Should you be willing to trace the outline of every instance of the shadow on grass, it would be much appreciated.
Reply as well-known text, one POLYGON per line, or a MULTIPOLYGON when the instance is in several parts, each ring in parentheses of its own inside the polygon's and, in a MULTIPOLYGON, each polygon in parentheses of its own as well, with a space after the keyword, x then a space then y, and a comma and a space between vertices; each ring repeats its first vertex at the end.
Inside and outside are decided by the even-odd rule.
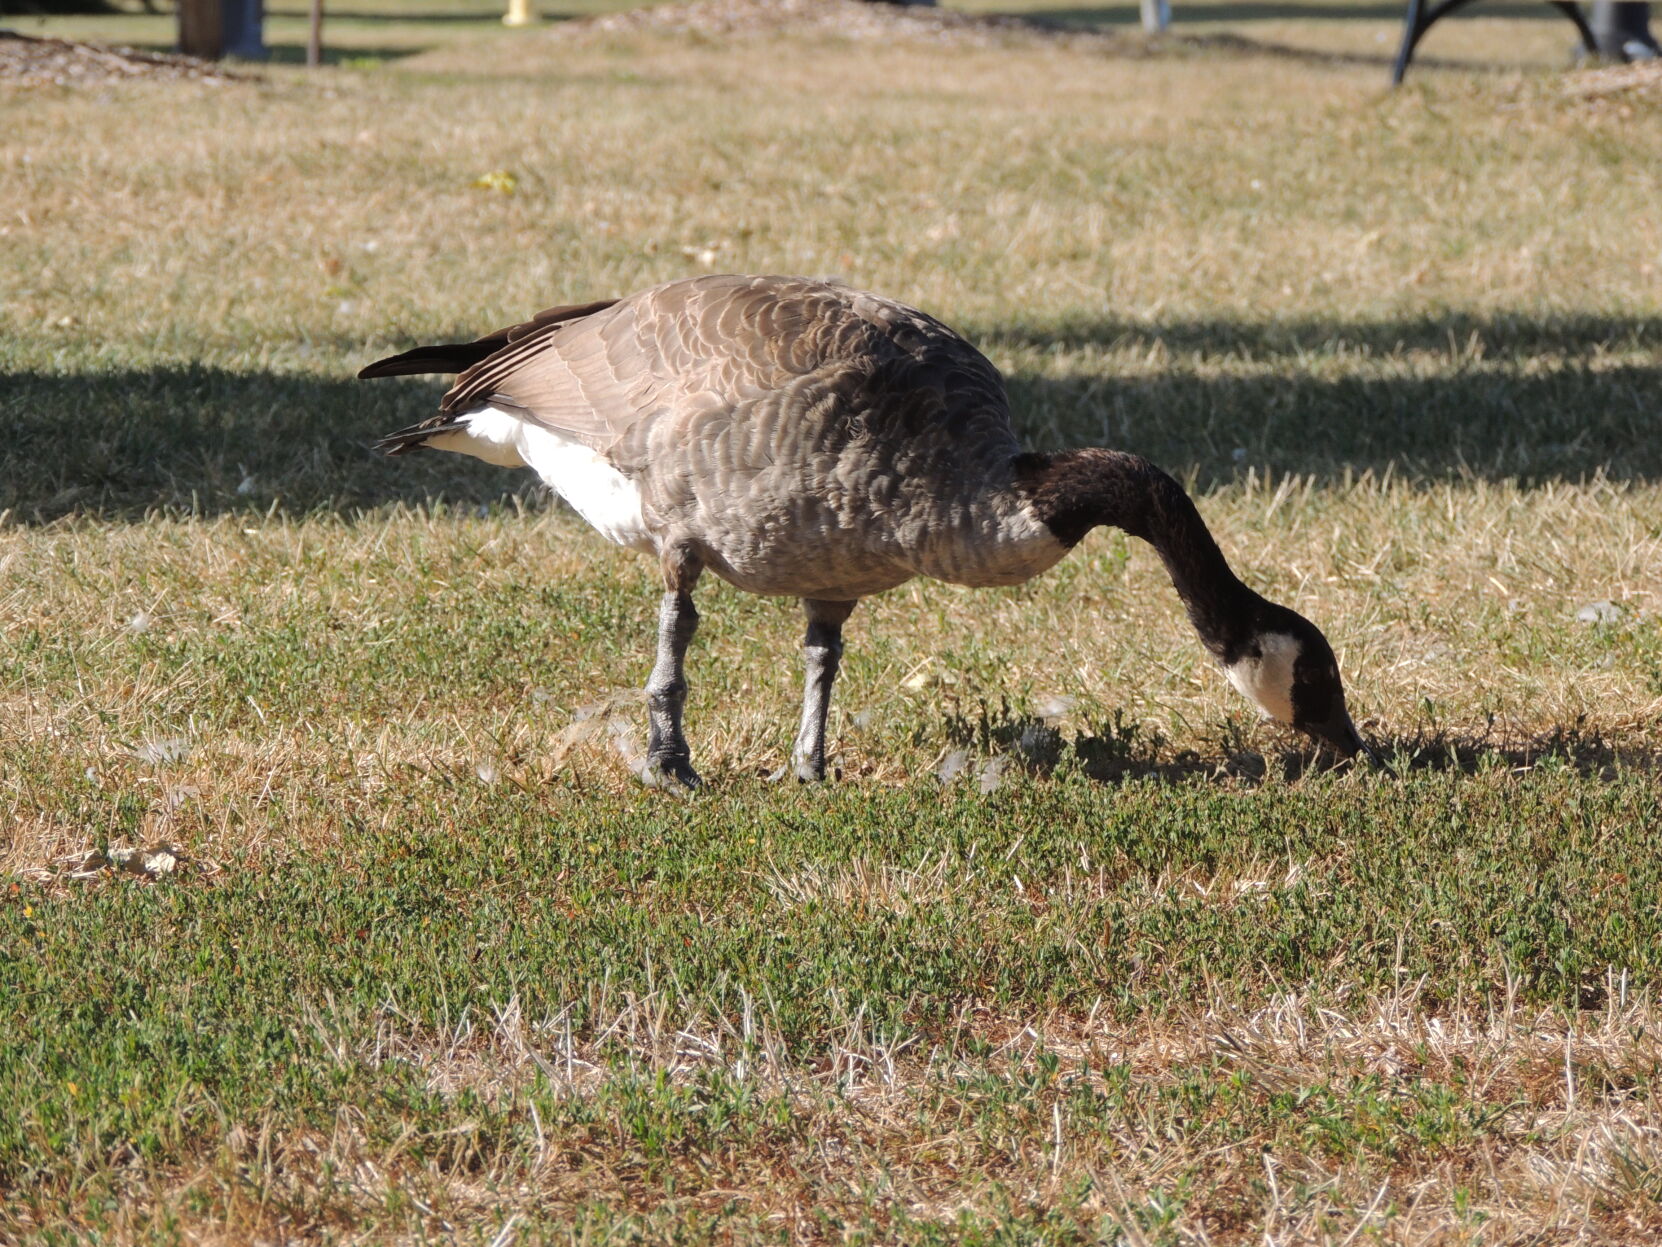
MULTIPOLYGON (((1111 59, 1146 59, 1212 55, 1225 58, 1281 60, 1313 65, 1389 68, 1395 64, 1396 40, 1380 44, 1378 51, 1327 49, 1302 46, 1230 31, 1184 34, 1176 23, 1250 21, 1254 18, 1213 17, 1211 13, 1232 11, 1220 9, 1182 15, 1179 7, 1170 31, 1146 35, 1137 27, 1140 20, 1136 9, 1126 10, 1126 19, 1081 20, 1078 10, 1037 11, 1008 17, 1043 33, 1083 35, 1101 40, 1098 52, 1111 59)), ((1468 73, 1504 71, 1513 68, 1502 53, 1496 58, 1456 57, 1432 53, 1415 57, 1415 68, 1458 71, 1468 73)), ((1539 13, 1557 18, 1556 11, 1542 5, 1539 13)), ((1391 20, 1402 20, 1401 8, 1392 11, 1391 20)), ((1520 6, 1513 15, 1526 16, 1524 10, 1537 6, 1520 6)), ((1566 63, 1571 47, 1566 43, 1566 63)))
MULTIPOLYGON (((267 41, 264 59, 248 60, 234 57, 213 61, 190 58, 190 63, 232 80, 260 81, 258 70, 265 65, 305 65, 307 48, 304 42, 267 41)), ((331 47, 326 43, 322 50, 322 63, 327 67, 366 68, 414 56, 429 49, 423 46, 403 45, 377 47, 356 45, 331 47)), ((90 39, 92 47, 108 46, 152 56, 177 57, 181 55, 176 39, 170 36, 156 39, 90 39)), ((88 41, 69 39, 71 43, 88 41)), ((63 36, 51 36, 55 41, 63 36)))
POLYGON ((1043 350, 1159 346, 1171 351, 1204 356, 1297 359, 1339 351, 1379 354, 1406 351, 1477 351, 1490 360, 1521 362, 1540 354, 1590 355, 1621 350, 1653 352, 1662 362, 1662 321, 1644 317, 1573 315, 1546 318, 1522 316, 1480 317, 1454 313, 1409 319, 1358 322, 1296 321, 1252 322, 1209 320, 1146 323, 1108 318, 1088 320, 1065 318, 1048 325, 1023 324, 978 326, 972 335, 984 349, 990 344, 1043 350))
POLYGON ((1552 766, 1570 770, 1584 778, 1612 779, 1620 769, 1662 773, 1662 747, 1611 738, 1580 720, 1570 725, 1556 725, 1528 734, 1492 729, 1483 733, 1463 733, 1444 728, 1377 742, 1383 753, 1401 760, 1408 770, 1470 773, 1499 766, 1518 771, 1552 766))
POLYGON ((389 460, 370 449, 377 436, 410 423, 435 407, 438 387, 411 382, 379 383, 187 366, 60 376, 13 373, 0 388, 0 421, 9 431, 0 455, 0 512, 9 511, 12 522, 37 523, 73 516, 136 520, 156 511, 210 516, 228 513, 263 514, 274 507, 300 514, 326 510, 348 513, 394 504, 474 506, 499 502, 530 485, 528 474, 512 474, 456 455, 424 454, 389 460))
POLYGON ((1208 322, 1138 325, 1114 321, 992 328, 981 341, 990 354, 1056 358, 1060 366, 1041 375, 1019 369, 1008 383, 1019 426, 1031 442, 1046 449, 1089 442, 1138 451, 1208 489, 1247 472, 1312 475, 1320 482, 1370 470, 1426 479, 1481 477, 1534 484, 1599 475, 1622 481, 1662 480, 1662 327, 1642 318, 1511 319, 1485 320, 1457 316, 1398 322, 1251 324, 1208 322), (1112 355, 1145 358, 1161 354, 1166 365, 1152 376, 1116 377, 1108 360, 1091 367, 1087 360, 1112 355))
MULTIPOLYGON (((1173 4, 1171 17, 1173 25, 1193 23, 1239 24, 1260 21, 1341 21, 1402 22, 1407 3, 1361 3, 1256 3, 1248 2, 1192 5, 1173 4)), ((1128 4, 1028 9, 1011 15, 1034 20, 1074 26, 1140 26, 1141 19, 1139 4, 1128 4)), ((1488 3, 1467 15, 1532 20, 1564 20, 1546 5, 1529 3, 1488 3)))
MULTIPOLYGON (((1246 59, 1261 58, 1318 66, 1350 66, 1387 69, 1394 65, 1395 51, 1366 52, 1309 48, 1230 33, 1192 36, 1156 36, 1150 44, 1157 49, 1163 39, 1175 39, 1182 49, 1207 54, 1246 59)), ((1512 69, 1511 63, 1500 60, 1484 60, 1428 54, 1414 58, 1415 69, 1456 71, 1464 73, 1503 72, 1512 69)))
MULTIPOLYGON (((380 63, 395 61, 416 55, 429 49, 422 46, 406 45, 375 47, 353 45, 331 46, 326 42, 321 51, 322 65, 329 67, 368 68, 380 63)), ((265 64, 286 65, 302 65, 306 63, 307 48, 303 43, 268 42, 265 64)))
MULTIPOLYGON (((1618 481, 1662 480, 1662 327, 1645 320, 1477 321, 1458 317, 1398 323, 1251 325, 1205 322, 1150 326, 1111 322, 1037 328, 1007 325, 978 336, 990 353, 1019 356, 1009 388, 1017 427, 1035 447, 1106 443, 1142 453, 1206 489, 1249 471, 1308 474, 1319 483, 1370 470, 1426 479, 1578 480, 1600 472, 1618 481), (1168 363, 1152 376, 1120 377, 1109 353, 1140 358, 1163 349, 1168 363), (1036 354, 1058 365, 1037 376, 1019 357, 1036 354)), ((446 454, 417 454, 390 462, 369 449, 375 438, 430 413, 441 387, 423 380, 359 383, 342 364, 339 378, 183 366, 62 374, 15 372, 0 385, 0 507, 16 522, 41 523, 72 515, 135 519, 155 510, 200 514, 331 510, 347 513, 394 504, 489 504, 531 488, 531 478, 446 454)))
MULTIPOLYGON (((1293 782, 1306 775, 1357 770, 1374 782, 1389 782, 1393 777, 1362 758, 1343 761, 1315 748, 1251 749, 1238 734, 1226 736, 1204 754, 1190 749, 1171 754, 1162 738, 1119 716, 1070 731, 1035 714, 1013 710, 1007 701, 995 706, 983 703, 976 714, 948 716, 944 733, 950 745, 937 777, 949 784, 965 777, 990 791, 1010 767, 1043 775, 1071 768, 1102 784, 1152 780, 1168 784, 1222 781, 1257 786, 1276 773, 1283 782, 1293 782)), ((1547 767, 1569 771, 1584 779, 1612 781, 1623 771, 1662 772, 1662 749, 1654 744, 1612 739, 1582 721, 1524 733, 1489 727, 1478 733, 1439 728, 1396 737, 1372 735, 1369 742, 1398 776, 1420 772, 1463 773, 1500 770, 1523 772, 1547 767)))
MULTIPOLYGON (((450 10, 409 10, 380 12, 369 10, 337 10, 331 7, 327 10, 326 19, 329 23, 344 22, 371 24, 395 24, 403 26, 475 24, 483 26, 501 26, 502 7, 491 9, 478 8, 450 10)), ((268 8, 266 16, 303 20, 309 16, 309 10, 304 8, 268 8)), ((569 15, 540 13, 540 20, 548 22, 568 20, 569 15)))
MULTIPOLYGON (((1483 771, 1505 770, 1518 773, 1549 768, 1572 772, 1581 778, 1610 781, 1623 771, 1662 773, 1662 747, 1635 738, 1613 739, 1581 719, 1570 725, 1550 725, 1528 733, 1491 726, 1478 732, 1449 728, 1425 729, 1399 736, 1372 735, 1370 743, 1399 775, 1426 772, 1473 774, 1483 771)), ((1333 768, 1333 759, 1315 752, 1291 750, 1271 760, 1252 754, 1232 755, 1230 765, 1251 776, 1254 766, 1260 779, 1272 763, 1280 766, 1283 776, 1291 781, 1303 774, 1333 768)), ((1337 764, 1343 768, 1358 766, 1366 773, 1375 769, 1361 759, 1337 764)), ((1379 779, 1391 778, 1375 772, 1379 779)))

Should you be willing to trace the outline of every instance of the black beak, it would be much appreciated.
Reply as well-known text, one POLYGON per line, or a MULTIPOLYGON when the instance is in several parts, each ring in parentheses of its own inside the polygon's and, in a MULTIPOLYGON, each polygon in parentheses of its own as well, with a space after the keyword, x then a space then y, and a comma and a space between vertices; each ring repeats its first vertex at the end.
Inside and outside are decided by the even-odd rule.
POLYGON ((1334 750, 1341 758, 1352 759, 1359 753, 1365 754, 1375 767, 1395 777, 1395 771, 1364 739, 1359 733, 1346 710, 1341 706, 1335 715, 1326 722, 1297 725, 1314 739, 1334 750))

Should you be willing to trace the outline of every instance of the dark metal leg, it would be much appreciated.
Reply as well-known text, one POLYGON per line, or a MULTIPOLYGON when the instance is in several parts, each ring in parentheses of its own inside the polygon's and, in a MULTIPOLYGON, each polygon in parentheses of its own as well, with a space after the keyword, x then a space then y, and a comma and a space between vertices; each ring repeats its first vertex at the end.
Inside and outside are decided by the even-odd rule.
POLYGON ((685 653, 695 633, 699 619, 689 590, 666 591, 661 607, 657 659, 646 687, 649 719, 649 742, 643 781, 655 786, 696 786, 701 781, 690 765, 690 751, 684 736, 682 718, 687 687, 684 672, 685 653))
POLYGON ((856 605, 851 601, 836 602, 803 599, 803 608, 808 621, 804 643, 805 681, 801 723, 792 754, 792 766, 797 779, 806 782, 818 782, 825 778, 825 732, 833 685, 839 668, 842 651, 842 627, 856 605))
POLYGON ((1414 50, 1425 29, 1423 22, 1424 4, 1423 0, 1410 0, 1405 18, 1402 41, 1392 70, 1392 86, 1400 85, 1402 81, 1414 50))
MULTIPOLYGON (((1392 86, 1400 85, 1417 45, 1426 33, 1437 21, 1472 2, 1472 0, 1443 0, 1427 9, 1424 0, 1410 0, 1405 18, 1403 40, 1393 67, 1392 86)), ((1592 33, 1583 17, 1579 5, 1568 0, 1550 0, 1551 4, 1575 24, 1584 44, 1591 53, 1596 47, 1592 33)))

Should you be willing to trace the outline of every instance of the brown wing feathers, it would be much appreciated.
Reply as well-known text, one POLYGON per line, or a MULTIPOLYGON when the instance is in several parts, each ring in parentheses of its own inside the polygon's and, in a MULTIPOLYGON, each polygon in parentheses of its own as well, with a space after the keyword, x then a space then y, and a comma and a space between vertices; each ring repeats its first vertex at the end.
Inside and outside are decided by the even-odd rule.
POLYGON ((378 445, 389 453, 400 453, 455 425, 456 416, 484 403, 515 407, 540 424, 609 454, 626 436, 639 440, 655 413, 734 404, 781 388, 839 359, 877 359, 898 348, 908 356, 939 326, 915 312, 802 279, 715 275, 667 284, 624 299, 549 309, 526 322, 470 342, 420 348, 370 365, 359 375, 366 378, 432 372, 459 373, 435 417, 383 439, 378 445))

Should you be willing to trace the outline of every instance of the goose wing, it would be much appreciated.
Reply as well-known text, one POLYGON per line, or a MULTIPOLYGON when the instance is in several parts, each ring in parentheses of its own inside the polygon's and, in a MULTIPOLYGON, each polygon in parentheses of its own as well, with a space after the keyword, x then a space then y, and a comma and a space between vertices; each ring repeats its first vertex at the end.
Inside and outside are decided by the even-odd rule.
POLYGON ((644 422, 674 411, 728 409, 813 371, 835 347, 836 314, 848 297, 843 288, 801 279, 712 276, 679 281, 644 291, 576 320, 562 319, 528 329, 462 372, 441 403, 441 415, 453 416, 485 402, 516 408, 532 420, 606 453, 644 422))
MULTIPOLYGON (((948 327, 912 308, 835 283, 797 277, 709 276, 674 281, 613 302, 549 310, 533 320, 460 347, 427 348, 426 362, 462 362, 462 352, 491 347, 463 369, 433 418, 382 441, 395 454, 484 404, 502 406, 605 455, 626 472, 639 469, 650 456, 649 444, 701 445, 735 418, 755 427, 745 438, 744 458, 770 460, 774 451, 753 442, 796 441, 826 419, 838 424, 855 414, 868 432, 895 446, 917 436, 959 438, 970 430, 942 426, 967 419, 986 426, 975 440, 1000 453, 1014 453, 1002 380, 990 362, 948 327)), ((415 371, 418 360, 395 357, 370 369, 415 371)))

